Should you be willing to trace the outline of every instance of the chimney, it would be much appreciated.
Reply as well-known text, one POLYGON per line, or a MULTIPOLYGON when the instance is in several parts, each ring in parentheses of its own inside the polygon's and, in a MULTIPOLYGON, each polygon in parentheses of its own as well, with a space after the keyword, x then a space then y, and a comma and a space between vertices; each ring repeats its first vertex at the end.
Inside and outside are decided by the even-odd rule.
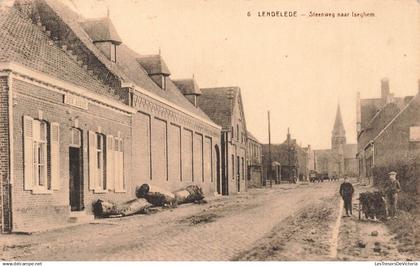
POLYGON ((389 84, 389 80, 387 78, 383 78, 381 81, 381 98, 385 101, 386 101, 390 92, 389 84))

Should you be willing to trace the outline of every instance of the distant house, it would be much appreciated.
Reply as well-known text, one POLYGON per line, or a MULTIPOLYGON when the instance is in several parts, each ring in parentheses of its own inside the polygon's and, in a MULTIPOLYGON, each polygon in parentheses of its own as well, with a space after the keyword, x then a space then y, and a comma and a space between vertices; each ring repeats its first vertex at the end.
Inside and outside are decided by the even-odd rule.
POLYGON ((341 113, 340 106, 338 105, 331 138, 331 149, 320 149, 314 150, 314 167, 317 172, 321 174, 328 174, 329 177, 339 177, 346 175, 355 176, 358 172, 358 166, 356 157, 357 149, 357 144, 347 144, 346 139, 346 134, 343 123, 341 113))
MULTIPOLYGON (((306 180, 309 174, 307 166, 308 166, 308 158, 307 149, 298 145, 296 139, 292 139, 289 131, 286 140, 280 144, 271 144, 271 173, 268 169, 264 169, 264 182, 270 182, 270 177, 276 184, 284 181, 289 182, 295 177, 302 181, 306 180)), ((269 160, 269 149, 268 144, 263 144, 263 165, 266 166, 270 165, 269 160)))
MULTIPOLYGON (((376 182, 381 182, 381 180, 387 177, 386 172, 393 170, 404 169, 404 167, 418 168, 413 170, 419 174, 420 154, 420 97, 418 92, 416 96, 396 97, 390 93, 388 80, 384 79, 381 83, 381 98, 371 99, 361 99, 358 97, 357 107, 358 151, 357 157, 359 161, 360 176, 370 178, 375 177, 376 182)), ((406 185, 406 188, 413 189, 415 180, 419 184, 418 180, 412 179, 408 180, 409 176, 404 176, 405 174, 410 175, 414 172, 408 173, 400 173, 398 177, 402 178, 402 185, 406 185)), ((420 82, 419 84, 419 93, 420 91, 420 82)))
POLYGON ((246 190, 246 180, 245 180, 247 168, 246 162, 247 138, 247 130, 240 88, 238 87, 221 87, 217 88, 201 88, 202 95, 198 99, 198 105, 214 122, 222 127, 220 147, 220 157, 221 175, 217 175, 217 192, 226 195, 242 192, 246 190))
POLYGON ((248 130, 247 135, 247 141, 248 139, 247 146, 247 187, 263 187, 263 180, 262 149, 262 145, 248 130))

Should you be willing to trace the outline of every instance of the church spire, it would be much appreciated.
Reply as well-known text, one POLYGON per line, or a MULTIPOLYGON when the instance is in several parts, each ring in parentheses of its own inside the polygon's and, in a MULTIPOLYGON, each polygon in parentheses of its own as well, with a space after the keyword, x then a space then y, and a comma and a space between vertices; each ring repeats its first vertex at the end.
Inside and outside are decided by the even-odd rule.
POLYGON ((346 140, 345 131, 342 118, 341 113, 340 105, 338 103, 335 121, 332 133, 331 144, 332 142, 332 150, 338 153, 341 154, 343 153, 343 145, 347 144, 346 143, 346 140))
POLYGON ((335 121, 333 129, 333 137, 334 135, 339 136, 345 136, 345 131, 344 127, 341 113, 340 104, 338 104, 337 109, 335 121))

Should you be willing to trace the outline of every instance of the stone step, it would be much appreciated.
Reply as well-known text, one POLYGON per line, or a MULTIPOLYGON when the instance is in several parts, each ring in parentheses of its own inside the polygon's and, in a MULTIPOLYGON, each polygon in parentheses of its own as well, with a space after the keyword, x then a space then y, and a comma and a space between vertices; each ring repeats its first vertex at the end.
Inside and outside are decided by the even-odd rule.
POLYGON ((72 211, 70 214, 68 221, 68 222, 73 223, 88 223, 94 221, 94 215, 88 214, 84 211, 72 211))

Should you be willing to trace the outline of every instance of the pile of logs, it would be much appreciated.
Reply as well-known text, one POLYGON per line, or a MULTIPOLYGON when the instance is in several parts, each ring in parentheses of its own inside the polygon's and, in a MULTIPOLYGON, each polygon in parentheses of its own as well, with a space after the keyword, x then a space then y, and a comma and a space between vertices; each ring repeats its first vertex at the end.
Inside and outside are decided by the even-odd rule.
POLYGON ((190 185, 182 189, 176 191, 172 193, 164 190, 158 187, 147 184, 144 184, 136 188, 136 195, 137 199, 132 200, 122 204, 116 204, 109 201, 97 200, 93 206, 94 213, 96 217, 116 217, 127 216, 142 213, 148 213, 149 208, 155 206, 166 206, 175 207, 179 204, 202 202, 204 198, 204 194, 200 186, 194 185, 190 185))
POLYGON ((122 204, 117 204, 107 201, 103 201, 99 199, 93 206, 94 213, 96 217, 116 217, 127 216, 142 213, 144 214, 148 212, 148 208, 152 206, 147 200, 143 199, 135 199, 122 204))
POLYGON ((200 186, 194 185, 190 185, 185 188, 174 192, 175 197, 177 204, 191 203, 195 202, 199 202, 203 200, 204 198, 204 194, 200 186))
POLYGON ((381 192, 375 191, 377 192, 366 192, 360 193, 359 198, 360 205, 361 210, 365 215, 366 219, 381 219, 386 218, 387 211, 386 210, 386 201, 385 201, 383 193, 381 192))
POLYGON ((166 191, 158 187, 147 184, 144 184, 139 187, 136 188, 136 194, 137 198, 142 198, 146 199, 149 203, 155 206, 172 206, 176 205, 176 201, 175 196, 173 193, 166 191))

